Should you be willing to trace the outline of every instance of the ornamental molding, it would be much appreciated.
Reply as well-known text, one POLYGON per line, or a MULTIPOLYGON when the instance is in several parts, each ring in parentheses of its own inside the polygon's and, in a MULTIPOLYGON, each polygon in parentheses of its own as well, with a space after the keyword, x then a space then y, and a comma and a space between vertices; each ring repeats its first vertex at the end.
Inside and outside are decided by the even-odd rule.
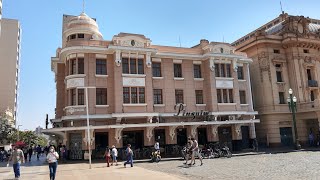
POLYGON ((219 125, 213 125, 211 126, 212 130, 211 128, 213 136, 216 137, 217 137, 218 133, 218 129, 219 125))
MULTIPOLYGON (((90 145, 91 147, 95 139, 94 134, 94 129, 90 129, 90 134, 89 132, 90 138, 89 136, 90 140, 90 145)), ((85 133, 85 138, 84 136, 83 141, 88 147, 88 131, 86 128, 85 133)))
POLYGON ((286 92, 286 83, 284 82, 277 82, 279 92, 286 92))
POLYGON ((309 27, 308 27, 311 22, 310 18, 307 18, 303 16, 290 16, 286 18, 287 19, 283 22, 283 26, 282 33, 280 34, 290 33, 294 34, 299 37, 308 37, 310 36, 310 32, 309 27))
POLYGON ((172 140, 174 140, 175 135, 175 131, 178 126, 170 126, 169 129, 169 134, 172 140))
POLYGON ((260 71, 261 82, 263 82, 263 72, 266 71, 268 72, 269 81, 271 82, 271 75, 270 66, 269 57, 267 52, 262 52, 258 55, 258 59, 260 71))
POLYGON ((155 126, 153 127, 147 127, 146 130, 147 128, 146 137, 147 137, 149 142, 151 142, 151 138, 153 137, 153 133, 155 128, 155 126))
POLYGON ((122 132, 123 128, 116 128, 115 131, 115 138, 118 144, 119 144, 120 141, 122 137, 122 132))
POLYGON ((121 50, 116 50, 116 54, 115 59, 116 66, 118 66, 118 68, 121 64, 121 50))
POLYGON ((197 133, 197 128, 201 125, 195 125, 191 126, 191 135, 194 139, 196 137, 197 133))
POLYGON ((241 128, 242 124, 236 124, 235 127, 235 131, 237 135, 237 137, 240 137, 241 135, 241 128))

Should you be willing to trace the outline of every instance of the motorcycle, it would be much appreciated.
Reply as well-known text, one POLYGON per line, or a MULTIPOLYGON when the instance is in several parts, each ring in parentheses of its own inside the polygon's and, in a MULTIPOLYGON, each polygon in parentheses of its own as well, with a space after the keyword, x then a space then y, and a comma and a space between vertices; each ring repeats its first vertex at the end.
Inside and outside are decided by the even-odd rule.
POLYGON ((214 152, 215 151, 211 148, 206 148, 204 149, 203 149, 200 151, 201 155, 203 158, 207 158, 210 159, 215 157, 214 152))
POLYGON ((161 156, 159 151, 154 151, 156 152, 152 152, 151 157, 151 162, 157 162, 157 163, 161 161, 161 156))
POLYGON ((229 148, 225 143, 224 147, 221 148, 222 153, 224 157, 231 158, 232 154, 230 150, 229 149, 229 148))

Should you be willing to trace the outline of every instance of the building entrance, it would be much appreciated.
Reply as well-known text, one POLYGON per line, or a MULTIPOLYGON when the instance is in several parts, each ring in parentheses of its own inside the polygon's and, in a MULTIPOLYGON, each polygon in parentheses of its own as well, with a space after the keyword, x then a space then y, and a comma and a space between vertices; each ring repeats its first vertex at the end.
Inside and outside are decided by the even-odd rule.
POLYGON ((220 145, 224 145, 226 143, 230 149, 231 151, 232 149, 232 134, 231 127, 219 127, 218 129, 219 139, 220 145))
POLYGON ((187 132, 186 128, 181 128, 177 129, 177 144, 180 146, 185 146, 187 143, 187 132))
POLYGON ((165 136, 165 129, 155 129, 154 132, 155 141, 158 141, 160 145, 160 146, 164 147, 166 145, 165 136))
POLYGON ((246 149, 251 148, 250 141, 249 131, 249 127, 247 126, 241 126, 242 138, 242 149, 246 149))
POLYGON ((144 146, 144 132, 142 131, 125 131, 127 132, 123 132, 123 146, 125 147, 128 145, 126 144, 131 144, 132 149, 142 149, 144 146))
POLYGON ((284 127, 280 128, 280 129, 281 145, 284 146, 293 146, 293 141, 292 128, 290 127, 284 127))
POLYGON ((80 133, 71 133, 69 136, 70 141, 69 146, 70 151, 69 158, 72 160, 81 160, 83 158, 82 147, 82 134, 80 133))
MULTIPOLYGON (((104 153, 109 144, 108 139, 108 133, 106 132, 96 132, 95 135, 95 150, 93 152, 94 157, 97 158, 103 158, 104 153)), ((109 148, 111 148, 110 146, 109 148)))
POLYGON ((206 145, 208 143, 207 138, 207 129, 205 128, 198 128, 198 144, 201 145, 206 145))

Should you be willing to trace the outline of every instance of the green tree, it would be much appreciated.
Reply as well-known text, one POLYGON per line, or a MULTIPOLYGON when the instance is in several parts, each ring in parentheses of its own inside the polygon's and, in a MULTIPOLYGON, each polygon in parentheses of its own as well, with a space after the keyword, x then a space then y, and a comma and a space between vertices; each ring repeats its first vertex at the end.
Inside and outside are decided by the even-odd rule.
POLYGON ((8 144, 14 142, 13 137, 13 135, 16 131, 16 129, 11 126, 8 122, 9 121, 3 118, 0 118, 0 144, 8 144))

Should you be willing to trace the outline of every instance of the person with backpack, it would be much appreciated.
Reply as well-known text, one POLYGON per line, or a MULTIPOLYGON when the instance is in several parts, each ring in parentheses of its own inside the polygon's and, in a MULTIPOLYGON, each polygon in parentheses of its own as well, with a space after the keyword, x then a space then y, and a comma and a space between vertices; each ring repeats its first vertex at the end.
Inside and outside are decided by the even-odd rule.
POLYGON ((130 164, 132 168, 133 166, 133 152, 131 148, 131 146, 129 143, 127 146, 126 152, 127 160, 124 164, 124 167, 126 167, 126 164, 130 164))

